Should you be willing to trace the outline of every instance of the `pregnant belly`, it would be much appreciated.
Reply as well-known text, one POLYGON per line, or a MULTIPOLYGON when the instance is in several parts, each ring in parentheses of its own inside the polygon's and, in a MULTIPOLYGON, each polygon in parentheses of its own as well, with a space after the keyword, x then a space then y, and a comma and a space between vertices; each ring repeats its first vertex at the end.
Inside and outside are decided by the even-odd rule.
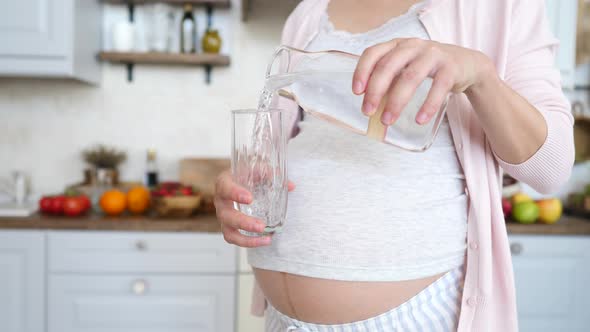
POLYGON ((420 279, 390 282, 363 282, 331 280, 308 277, 292 274, 255 268, 254 272, 257 280, 267 300, 279 311, 288 316, 305 322, 319 324, 343 324, 368 319, 388 311, 405 302, 441 277, 444 273, 420 279))

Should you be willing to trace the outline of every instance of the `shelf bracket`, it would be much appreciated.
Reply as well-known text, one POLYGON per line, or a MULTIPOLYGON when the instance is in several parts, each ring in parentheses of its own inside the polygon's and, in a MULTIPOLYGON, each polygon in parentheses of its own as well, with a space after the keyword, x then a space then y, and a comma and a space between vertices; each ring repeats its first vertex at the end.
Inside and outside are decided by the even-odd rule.
POLYGON ((127 1, 128 11, 129 18, 129 22, 133 23, 134 22, 134 18, 135 6, 133 2, 131 1, 127 1))
POLYGON ((132 63, 128 63, 126 64, 127 72, 127 78, 128 82, 132 82, 133 80, 133 74, 134 64, 132 63))
MULTIPOLYGON (((207 2, 206 6, 207 24, 207 30, 211 29, 212 28, 213 8, 212 4, 207 2)), ((212 65, 205 65, 206 83, 206 84, 210 85, 211 83, 212 69, 212 65)))
POLYGON ((206 79, 205 78, 206 84, 210 85, 211 83, 212 69, 212 65, 205 65, 205 69, 206 79))

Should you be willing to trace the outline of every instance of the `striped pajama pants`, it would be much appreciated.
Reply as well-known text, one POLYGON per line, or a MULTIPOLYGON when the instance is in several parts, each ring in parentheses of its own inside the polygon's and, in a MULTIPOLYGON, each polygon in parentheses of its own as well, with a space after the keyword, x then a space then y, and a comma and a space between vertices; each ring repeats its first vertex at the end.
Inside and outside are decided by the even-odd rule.
POLYGON ((462 266, 448 272, 415 296, 399 306, 378 316, 365 320, 345 324, 329 325, 307 323, 289 317, 279 312, 269 304, 265 314, 265 332, 400 332, 411 332, 415 331, 434 332, 449 332, 457 330, 463 287, 464 270, 462 266))

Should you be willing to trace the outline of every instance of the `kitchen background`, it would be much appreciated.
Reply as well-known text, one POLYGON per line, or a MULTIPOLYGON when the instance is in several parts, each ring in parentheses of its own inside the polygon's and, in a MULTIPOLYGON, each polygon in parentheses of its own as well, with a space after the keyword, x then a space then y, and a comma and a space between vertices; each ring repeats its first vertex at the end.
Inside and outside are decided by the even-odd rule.
MULTIPOLYGON (((264 72, 274 49, 278 44, 283 23, 296 0, 252 2, 249 21, 241 21, 241 1, 232 1, 231 9, 219 9, 214 12, 213 24, 220 32, 223 42, 222 53, 231 55, 231 66, 213 69, 211 86, 205 83, 205 71, 200 67, 137 65, 134 71, 134 80, 131 84, 127 82, 125 66, 103 63, 98 85, 82 84, 73 80, 24 79, 0 78, 0 174, 6 175, 15 170, 21 170, 29 175, 34 192, 43 193, 62 190, 64 184, 81 180, 81 169, 85 167, 80 157, 81 150, 95 143, 113 144, 128 152, 128 160, 120 169, 122 177, 132 180, 141 180, 144 172, 146 150, 153 147, 157 152, 163 178, 176 178, 179 157, 188 156, 228 157, 230 149, 230 109, 256 107, 257 97, 264 83, 264 72)), ((103 5, 102 40, 106 50, 110 49, 113 23, 127 20, 126 6, 103 5)), ((138 5, 136 12, 138 31, 138 47, 142 49, 146 9, 138 5)), ((200 7, 195 13, 200 37, 206 22, 204 10, 200 7)), ((183 11, 176 7, 177 20, 183 11)), ((48 1, 54 5, 61 3, 48 1)))
MULTIPOLYGON (((96 60, 98 52, 113 50, 114 27, 129 21, 129 11, 124 1, 74 0, 25 0, 21 1, 0 1, 0 185, 12 181, 12 172, 19 170, 26 180, 33 206, 40 196, 63 192, 65 187, 88 180, 82 171, 88 167, 80 153, 99 142, 126 152, 127 160, 118 167, 120 181, 145 183, 147 149, 155 150, 159 180, 177 181, 183 177, 181 159, 195 158, 193 179, 198 186, 212 179, 207 163, 218 169, 226 166, 222 160, 230 155, 230 110, 254 107, 263 85, 265 67, 278 43, 283 22, 298 0, 215 0, 212 24, 222 38, 221 54, 229 56, 230 66, 213 67, 208 85, 204 66, 135 64, 130 83, 126 64, 96 60), (21 38, 35 32, 47 39, 21 38), (66 37, 51 34, 60 30, 66 37)), ((0 217, 0 332, 205 331, 262 331, 262 320, 248 314, 253 277, 243 252, 223 243, 216 220, 210 211, 182 218, 165 215, 157 219, 147 216, 103 217, 98 207, 88 216, 71 217, 59 216, 0 217)), ((590 220, 566 215, 553 225, 508 223, 515 270, 522 331, 590 331, 590 317, 585 313, 590 303, 590 220)), ((588 46, 590 39, 589 0, 547 0, 549 19, 561 46, 557 63, 564 78, 564 90, 576 108, 578 118, 590 117, 590 66, 588 46)), ((180 23, 183 13, 183 1, 136 1, 150 4, 134 6, 135 52, 148 52, 154 11, 174 13, 171 49, 180 49, 180 23)), ((545 197, 524 186, 507 186, 507 191, 526 193, 511 201, 557 197, 568 203, 571 192, 581 192, 579 206, 590 205, 583 193, 590 181, 589 153, 582 148, 570 182, 558 193, 545 197)), ((204 34, 207 18, 204 1, 192 0, 199 39, 204 34)), ((577 146, 589 146, 585 120, 579 120, 577 146)), ((0 205, 12 201, 11 195, 0 193, 0 205)))

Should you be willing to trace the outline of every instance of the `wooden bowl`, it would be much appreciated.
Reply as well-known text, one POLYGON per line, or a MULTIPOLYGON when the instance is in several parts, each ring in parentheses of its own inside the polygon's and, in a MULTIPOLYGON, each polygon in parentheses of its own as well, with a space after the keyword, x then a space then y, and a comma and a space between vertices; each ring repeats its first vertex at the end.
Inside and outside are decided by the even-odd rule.
POLYGON ((575 153, 575 159, 576 163, 582 162, 590 160, 590 119, 583 117, 577 117, 574 126, 575 153))
POLYGON ((154 209, 158 217, 174 217, 178 218, 187 217, 191 216, 199 207, 201 202, 201 195, 194 195, 192 196, 184 196, 164 197, 160 197, 154 198, 154 209))
POLYGON ((199 206, 198 212, 201 213, 215 213, 216 209, 214 205, 214 196, 212 195, 206 194, 208 195, 203 194, 200 207, 199 206))

